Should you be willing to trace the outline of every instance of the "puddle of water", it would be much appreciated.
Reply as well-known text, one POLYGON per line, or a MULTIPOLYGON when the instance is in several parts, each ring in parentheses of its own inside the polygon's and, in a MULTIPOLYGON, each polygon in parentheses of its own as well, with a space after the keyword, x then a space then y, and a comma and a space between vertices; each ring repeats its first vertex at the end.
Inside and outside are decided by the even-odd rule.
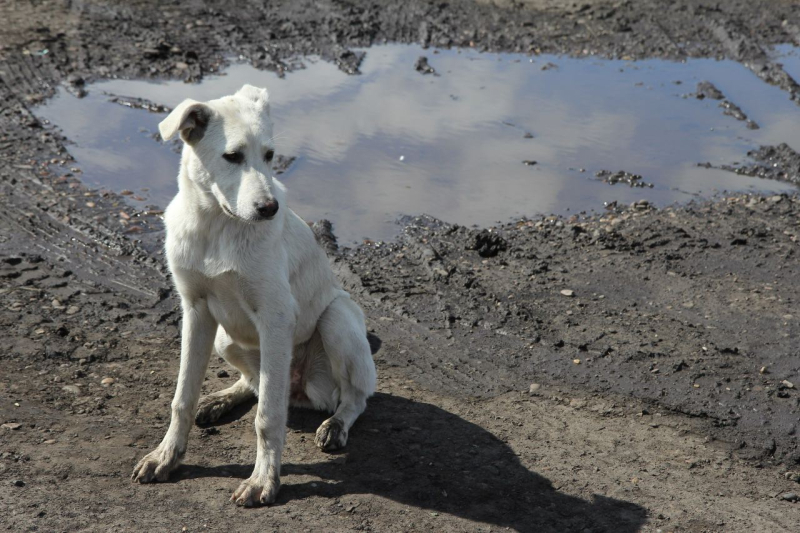
POLYGON ((152 140, 162 115, 109 103, 109 94, 140 97, 173 107, 187 96, 202 101, 234 92, 245 82, 270 90, 279 153, 298 158, 282 178, 290 190, 290 206, 307 220, 330 218, 342 242, 390 238, 398 232, 394 221, 399 215, 427 213, 455 223, 486 225, 515 216, 602 209, 604 201, 632 202, 644 198, 660 206, 726 190, 792 191, 793 186, 695 166, 699 161, 722 165, 742 161, 747 151, 760 145, 800 140, 800 111, 779 89, 766 85, 744 67, 732 61, 694 60, 682 63, 652 60, 636 62, 480 53, 469 50, 425 50, 409 45, 386 45, 369 48, 359 76, 347 76, 325 61, 307 60, 306 68, 281 78, 243 64, 232 65, 222 76, 208 77, 200 84, 114 80, 93 84, 82 100, 62 91, 35 113, 59 126, 75 144, 69 148, 88 183, 117 190, 147 188, 147 202, 165 206, 175 193, 179 157, 170 146, 152 140), (682 98, 704 79, 712 82, 762 127, 751 131, 743 123, 722 114, 717 101, 682 98), (598 170, 625 171, 642 175, 654 188, 632 188, 620 183, 612 187, 594 176, 598 170), (439 76, 422 75, 412 68, 419 55, 426 55, 439 76))

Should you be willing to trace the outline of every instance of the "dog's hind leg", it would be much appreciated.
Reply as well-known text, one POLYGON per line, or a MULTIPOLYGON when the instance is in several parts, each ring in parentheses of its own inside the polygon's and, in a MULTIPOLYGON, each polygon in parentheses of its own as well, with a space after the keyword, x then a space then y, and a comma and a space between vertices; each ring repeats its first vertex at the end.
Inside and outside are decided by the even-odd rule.
POLYGON ((290 391, 290 406, 315 409, 333 413, 339 403, 339 386, 332 373, 330 360, 325 351, 319 330, 317 330, 309 341, 301 345, 295 347, 292 361, 290 391))
POLYGON ((315 442, 318 447, 326 451, 338 449, 346 445, 350 428, 366 407, 367 398, 374 393, 376 382, 376 371, 367 339, 364 315, 359 306, 350 299, 349 295, 343 294, 335 299, 322 314, 318 323, 318 327, 326 353, 330 361, 332 376, 339 389, 339 403, 333 415, 322 423, 316 433, 315 442))
POLYGON ((253 398, 258 386, 258 380, 259 350, 246 350, 236 345, 220 325, 215 340, 215 349, 219 355, 241 372, 241 377, 235 384, 230 387, 203 397, 199 403, 195 418, 196 425, 203 425, 215 422, 223 415, 238 405, 253 398))
POLYGON ((248 400, 255 397, 249 381, 244 375, 234 384, 230 387, 203 397, 199 403, 195 419, 196 424, 201 426, 215 422, 226 413, 230 411, 235 407, 248 400))

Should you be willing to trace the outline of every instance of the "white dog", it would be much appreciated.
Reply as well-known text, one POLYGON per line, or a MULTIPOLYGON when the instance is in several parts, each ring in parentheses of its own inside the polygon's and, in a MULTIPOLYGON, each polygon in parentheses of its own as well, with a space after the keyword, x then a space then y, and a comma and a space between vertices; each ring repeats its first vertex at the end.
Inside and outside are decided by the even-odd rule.
POLYGON ((340 285, 307 223, 286 207, 284 186, 272 176, 273 130, 266 90, 246 85, 233 95, 203 103, 186 99, 158 126, 163 139, 169 139, 178 131, 184 142, 177 195, 165 211, 167 260, 182 302, 183 318, 180 369, 169 428, 160 445, 137 464, 131 478, 141 483, 166 480, 186 451, 188 434, 193 420, 208 423, 255 395, 259 398, 256 417, 257 455, 253 474, 239 485, 231 499, 243 506, 273 503, 277 494, 289 403, 334 412, 316 431, 316 445, 326 451, 345 446, 351 426, 365 408, 367 398, 375 391, 376 373, 367 339, 364 314, 340 285), (213 350, 241 372, 241 379, 231 387, 198 400, 209 359, 213 350))

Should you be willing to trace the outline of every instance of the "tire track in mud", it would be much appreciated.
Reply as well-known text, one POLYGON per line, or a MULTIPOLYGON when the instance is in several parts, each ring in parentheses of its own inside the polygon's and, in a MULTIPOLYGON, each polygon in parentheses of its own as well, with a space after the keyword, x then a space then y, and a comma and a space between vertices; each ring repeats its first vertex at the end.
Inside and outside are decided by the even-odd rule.
POLYGON ((778 87, 787 92, 791 100, 800 106, 800 85, 785 71, 781 65, 770 60, 767 54, 758 42, 746 34, 742 22, 730 19, 722 21, 713 21, 709 23, 709 29, 725 51, 728 57, 743 64, 761 79, 767 83, 778 87))
MULTIPOLYGON (((8 61, 0 65, 0 93, 5 108, 0 123, 3 142, 7 143, 9 155, 0 169, 0 191, 6 200, 1 220, 8 236, 0 248, 6 254, 23 253, 44 255, 67 265, 80 279, 151 300, 153 306, 164 300, 169 291, 164 268, 146 251, 116 228, 108 225, 104 221, 119 211, 120 197, 111 196, 104 197, 86 189, 69 168, 74 164, 56 131, 43 128, 9 84, 21 85, 29 90, 46 90, 51 86, 43 79, 49 74, 24 60, 14 67, 8 61), (88 209, 84 204, 90 201, 94 207, 88 209)), ((150 242, 158 236, 150 235, 150 242)))

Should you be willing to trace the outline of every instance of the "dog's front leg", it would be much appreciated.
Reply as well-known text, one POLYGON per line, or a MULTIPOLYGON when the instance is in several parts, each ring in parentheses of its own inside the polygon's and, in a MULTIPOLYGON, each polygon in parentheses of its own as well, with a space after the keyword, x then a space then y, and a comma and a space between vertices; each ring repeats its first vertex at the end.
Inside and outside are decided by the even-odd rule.
POLYGON ((206 300, 200 297, 194 301, 182 300, 183 316, 180 369, 175 395, 173 400, 170 426, 160 445, 141 460, 134 469, 132 479, 141 483, 167 480, 169 473, 177 467, 186 450, 189 431, 192 426, 203 380, 208 364, 217 327, 216 322, 210 312, 206 300))
POLYGON ((270 504, 274 502, 280 487, 280 478, 281 456, 285 441, 289 391, 290 369, 293 345, 293 331, 294 319, 287 317, 290 313, 282 313, 265 321, 263 328, 259 328, 260 342, 260 366, 258 403, 255 425, 257 440, 257 456, 254 470, 250 478, 241 483, 231 498, 237 505, 249 507, 259 504, 270 504))

